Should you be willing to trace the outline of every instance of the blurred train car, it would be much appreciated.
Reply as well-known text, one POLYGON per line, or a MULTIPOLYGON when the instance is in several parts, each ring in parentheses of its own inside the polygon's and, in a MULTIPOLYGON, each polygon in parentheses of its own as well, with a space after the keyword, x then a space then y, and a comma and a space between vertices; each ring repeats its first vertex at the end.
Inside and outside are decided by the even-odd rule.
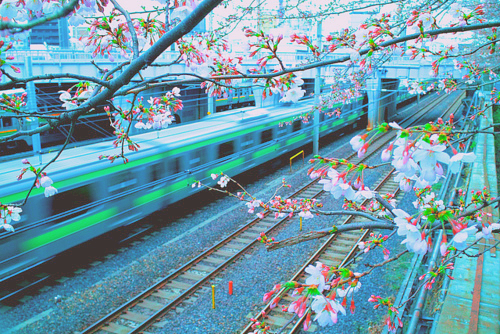
MULTIPOLYGON (((313 127, 311 122, 302 122, 299 117, 312 109, 312 101, 305 101, 294 105, 268 108, 250 108, 211 115, 201 121, 143 134, 134 137, 141 147, 140 151, 127 154, 131 162, 126 164, 98 161, 98 155, 115 153, 110 142, 103 142, 67 150, 48 170, 60 193, 46 199, 41 188, 35 188, 23 209, 21 221, 13 223, 15 233, 0 232, 0 281, 43 262, 70 248, 120 227, 134 223, 155 211, 168 207, 172 203, 188 197, 202 188, 190 186, 197 180, 207 184, 215 185, 210 175, 221 171, 233 176, 246 171, 288 152, 293 151, 312 141, 313 127), (286 122, 293 124, 288 126, 279 126, 286 122)), ((5 204, 22 202, 33 182, 33 177, 16 181, 21 166, 20 161, 0 162, 0 201, 5 204)), ((366 106, 362 97, 344 106, 341 118, 329 117, 322 113, 320 120, 320 132, 323 136, 350 126, 365 126, 366 106)), ((47 161, 54 154, 48 154, 43 160, 47 161)))

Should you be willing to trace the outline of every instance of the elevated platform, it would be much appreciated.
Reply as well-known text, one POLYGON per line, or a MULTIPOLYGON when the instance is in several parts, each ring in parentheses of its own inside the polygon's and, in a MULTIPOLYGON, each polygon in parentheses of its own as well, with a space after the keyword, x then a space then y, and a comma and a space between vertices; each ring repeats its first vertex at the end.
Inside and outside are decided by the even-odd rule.
MULTIPOLYGON (((441 311, 436 333, 444 334, 448 333, 459 334, 471 333, 487 334, 500 333, 500 253, 497 248, 492 248, 479 257, 471 257, 463 256, 455 261, 455 268, 452 275, 455 279, 451 283, 441 311)), ((491 134, 481 134, 477 136, 475 153, 478 160, 473 164, 470 177, 469 191, 474 190, 481 190, 486 186, 490 189, 492 197, 498 197, 494 139, 491 134)), ((495 241, 482 239, 469 253, 476 254, 489 248, 495 241)), ((486 111, 487 119, 481 119, 481 129, 492 123, 492 107, 486 111)), ((492 214, 491 221, 496 222, 499 218, 499 212, 498 207, 490 210, 492 214)))

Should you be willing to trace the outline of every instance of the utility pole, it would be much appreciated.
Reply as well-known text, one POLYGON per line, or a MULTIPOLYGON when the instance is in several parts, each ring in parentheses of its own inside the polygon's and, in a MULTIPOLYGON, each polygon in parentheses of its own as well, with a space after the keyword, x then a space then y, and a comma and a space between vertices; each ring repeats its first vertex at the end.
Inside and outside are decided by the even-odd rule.
MULTIPOLYGON (((36 113, 38 111, 37 107, 36 96, 36 91, 34 81, 30 81, 26 84, 28 101, 27 102, 27 106, 28 112, 32 113, 36 113)), ((38 155, 40 165, 42 164, 41 145, 40 133, 36 133, 38 134, 32 135, 32 144, 34 156, 38 155)), ((33 77, 32 64, 32 59, 30 54, 25 57, 25 68, 27 77, 33 77)), ((28 127, 28 130, 32 130, 38 128, 38 117, 30 117, 26 118, 28 127)))
MULTIPOLYGON (((321 89, 321 69, 322 68, 318 67, 314 70, 316 71, 315 80, 314 92, 315 98, 315 103, 316 107, 313 115, 314 119, 313 126, 314 126, 313 131, 313 154, 318 156, 319 152, 319 131, 320 113, 319 108, 321 89)), ((319 50, 321 50, 322 28, 322 22, 320 19, 317 23, 317 33, 316 31, 317 39, 317 45, 319 50)))

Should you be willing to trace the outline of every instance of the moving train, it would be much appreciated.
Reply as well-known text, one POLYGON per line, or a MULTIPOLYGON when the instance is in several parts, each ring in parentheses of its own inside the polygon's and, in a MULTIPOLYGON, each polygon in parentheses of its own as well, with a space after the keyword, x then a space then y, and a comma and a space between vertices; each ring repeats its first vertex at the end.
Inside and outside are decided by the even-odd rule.
MULTIPOLYGON (((44 197, 43 188, 34 188, 23 210, 20 221, 13 223, 15 233, 0 231, 0 282, 47 261, 62 252, 117 228, 134 223, 155 211, 166 208, 170 204, 190 196, 201 189, 191 185, 196 181, 215 186, 210 174, 222 172, 232 176, 242 173, 288 152, 292 152, 312 141, 313 131, 312 122, 304 122, 300 117, 311 110, 313 104, 310 99, 293 105, 264 108, 249 107, 212 115, 200 121, 133 136, 141 148, 138 152, 128 152, 129 163, 125 164, 118 162, 112 164, 97 158, 102 154, 109 155, 117 153, 109 141, 67 149, 47 171, 59 193, 49 198, 44 197), (282 126, 285 122, 292 125, 282 126)), ((20 160, 0 163, 0 203, 22 203, 35 177, 26 175, 22 180, 16 181, 22 166, 20 160)), ((320 135, 324 136, 339 130, 344 131, 347 127, 366 126, 367 100, 365 95, 341 107, 343 115, 339 118, 320 114, 320 135)), ((56 153, 43 154, 43 163, 48 162, 56 153)), ((37 158, 31 158, 31 163, 38 163, 37 158)))

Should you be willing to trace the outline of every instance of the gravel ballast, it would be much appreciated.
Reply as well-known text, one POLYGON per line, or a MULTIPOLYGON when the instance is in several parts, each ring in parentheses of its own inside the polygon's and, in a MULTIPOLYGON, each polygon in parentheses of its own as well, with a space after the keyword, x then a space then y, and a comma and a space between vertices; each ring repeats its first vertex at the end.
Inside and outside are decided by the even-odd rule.
MULTIPOLYGON (((71 333, 78 332, 186 262, 253 217, 242 203, 233 199, 220 198, 200 208, 193 204, 193 214, 170 222, 168 209, 155 217, 165 226, 145 240, 129 246, 103 262, 40 292, 16 307, 3 309, 0 316, 4 331, 8 329, 16 333, 71 333), (55 296, 60 296, 59 302, 55 302, 55 296)), ((230 267, 213 282, 216 293, 216 308, 212 310, 211 289, 204 289, 175 311, 164 317, 169 322, 166 328, 149 330, 161 333, 236 333, 248 323, 248 317, 254 315, 264 307, 261 296, 272 288, 274 284, 288 280, 320 245, 323 240, 316 240, 269 252, 262 246, 256 247, 230 267), (228 281, 234 281, 234 295, 228 295, 228 281)), ((367 333, 369 329, 375 330, 382 320, 385 313, 373 310, 373 304, 366 302, 370 294, 395 295, 398 291, 390 288, 398 286, 391 281, 391 273, 383 268, 375 270, 367 279, 362 281, 363 287, 356 297, 356 315, 339 316, 339 324, 329 328, 318 328, 317 333, 367 333)), ((295 162, 292 175, 287 164, 250 184, 244 185, 247 190, 260 198, 267 199, 274 193, 275 187, 284 176, 292 187, 289 193, 310 181, 305 171, 308 167, 295 162)), ((332 227, 332 217, 317 217, 304 222, 304 231, 332 227)), ((299 230, 297 220, 293 220, 271 235, 279 240, 296 235, 299 230)), ((349 141, 353 133, 337 140, 321 150, 321 154, 328 154, 349 141)), ((343 203, 327 195, 322 201, 328 209, 339 209, 343 203)), ((373 264, 382 261, 382 252, 377 250, 366 255, 365 261, 373 264)), ((392 255, 398 253, 401 248, 397 237, 389 243, 392 255)), ((407 195, 401 204, 401 208, 410 210, 412 197, 407 195)), ((375 172, 366 177, 368 185, 378 180, 380 173, 375 172)), ((353 269, 357 271, 363 271, 363 261, 359 261, 353 269)), ((369 164, 381 163, 378 155, 370 159, 369 164)), ((339 157, 351 151, 339 152, 339 157)), ((205 196, 215 196, 210 192, 206 192, 205 196)))

